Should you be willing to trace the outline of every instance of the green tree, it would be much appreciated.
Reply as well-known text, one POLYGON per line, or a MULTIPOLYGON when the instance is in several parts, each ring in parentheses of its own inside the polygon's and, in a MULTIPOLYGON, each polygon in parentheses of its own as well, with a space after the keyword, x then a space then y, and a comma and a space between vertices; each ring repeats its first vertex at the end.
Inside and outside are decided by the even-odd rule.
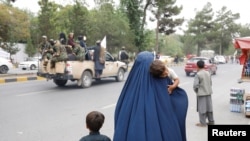
POLYGON ((55 14, 54 20, 55 28, 55 33, 58 34, 54 39, 58 39, 59 38, 58 36, 61 32, 68 33, 72 32, 71 24, 72 24, 69 17, 71 16, 70 14, 73 8, 73 6, 71 5, 61 6, 63 5, 58 5, 58 9, 56 13, 55 14))
POLYGON ((0 4, 1 13, 0 14, 0 36, 2 44, 1 45, 2 48, 9 53, 10 53, 10 58, 12 58, 11 56, 15 54, 20 50, 17 45, 18 42, 22 42, 24 41, 30 36, 29 31, 29 22, 28 17, 26 13, 16 8, 14 8, 10 5, 12 4, 8 5, 0 4))
POLYGON ((38 25, 40 32, 40 36, 45 35, 49 37, 47 38, 52 38, 56 37, 58 33, 54 32, 56 31, 55 20, 55 14, 57 10, 58 6, 55 2, 49 2, 49 0, 39 0, 38 3, 41 9, 41 10, 38 15, 38 25))
POLYGON ((114 8, 111 3, 100 3, 96 8, 90 11, 89 27, 88 30, 89 31, 88 36, 89 37, 87 41, 90 45, 94 45, 96 40, 100 39, 101 40, 105 36, 106 36, 107 42, 107 49, 111 52, 118 52, 122 46, 126 46, 126 48, 132 51, 134 46, 133 41, 133 35, 131 31, 129 26, 127 17, 119 10, 114 9, 114 8))
POLYGON ((182 18, 176 18, 175 16, 179 15, 182 9, 182 7, 175 6, 176 0, 156 0, 151 2, 153 3, 151 4, 150 5, 150 9, 153 14, 154 14, 156 21, 157 25, 156 23, 156 37, 155 50, 157 51, 159 50, 158 41, 158 34, 161 33, 166 34, 164 35, 169 35, 175 32, 175 27, 182 25, 182 24, 184 21, 184 19, 182 18))
POLYGON ((183 50, 182 50, 185 55, 194 54, 196 54, 197 49, 196 48, 196 44, 194 38, 196 38, 192 35, 188 33, 185 33, 184 35, 180 37, 180 40, 183 44, 183 50))
POLYGON ((188 29, 186 32, 186 34, 189 34, 194 35, 194 39, 197 45, 197 51, 196 53, 199 57, 201 49, 205 49, 210 48, 206 45, 208 45, 208 39, 211 29, 214 28, 213 17, 213 11, 211 3, 208 2, 203 8, 202 10, 197 12, 194 19, 191 19, 188 23, 188 29))
POLYGON ((141 4, 142 4, 142 1, 136 0, 120 0, 121 8, 127 16, 129 20, 129 24, 130 28, 134 34, 135 35, 134 40, 135 45, 138 49, 140 51, 144 50, 143 43, 145 38, 144 33, 144 25, 146 21, 146 10, 149 5, 145 5, 144 9, 141 4))
POLYGON ((68 16, 68 18, 70 22, 69 28, 70 28, 72 33, 73 31, 75 35, 86 35, 88 31, 87 32, 88 27, 87 24, 89 19, 89 15, 87 14, 89 14, 88 9, 84 6, 82 5, 84 4, 79 1, 80 0, 75 0, 75 3, 72 8, 69 12, 70 12, 68 16))
POLYGON ((32 44, 31 39, 29 39, 28 38, 27 43, 25 47, 25 52, 28 56, 29 57, 33 57, 37 52, 37 48, 32 44))
POLYGON ((161 52, 163 54, 169 55, 174 57, 174 56, 178 55, 179 56, 183 56, 182 48, 183 46, 182 42, 180 42, 180 38, 179 35, 171 34, 173 35, 165 36, 163 35, 159 37, 162 39, 162 43, 160 42, 159 46, 161 49, 160 53, 161 52))
POLYGON ((234 35, 239 30, 239 26, 235 23, 235 20, 239 19, 239 13, 233 14, 231 10, 227 10, 227 8, 226 7, 222 7, 220 11, 217 11, 215 22, 215 27, 213 28, 213 32, 216 33, 211 35, 214 35, 210 38, 213 38, 215 45, 215 49, 214 47, 215 52, 216 52, 221 55, 224 54, 224 50, 228 50, 230 43, 231 45, 232 39, 232 35, 234 35))
POLYGON ((161 33, 168 35, 175 32, 174 28, 179 25, 183 24, 183 19, 178 18, 174 18, 174 16, 178 15, 183 7, 174 6, 174 5, 176 1, 174 0, 124 0, 120 0, 121 6, 121 7, 127 15, 129 19, 130 26, 135 35, 135 45, 138 47, 139 51, 144 50, 143 43, 147 37, 145 37, 145 30, 144 26, 147 24, 146 17, 148 16, 146 12, 151 11, 155 16, 156 21, 157 19, 156 36, 156 45, 155 50, 158 50, 158 32, 161 33))
POLYGON ((250 24, 246 24, 244 25, 239 25, 240 28, 239 29, 238 33, 240 37, 243 37, 250 36, 250 24))
POLYGON ((2 38, 3 42, 9 41, 12 37, 13 41, 14 42, 22 41, 24 40, 30 36, 29 31, 29 21, 28 17, 26 13, 18 9, 14 8, 11 6, 0 4, 0 10, 1 8, 0 17, 0 37, 2 38))
POLYGON ((30 21, 29 19, 30 23, 30 36, 31 34, 30 38, 27 39, 31 39, 30 40, 33 45, 33 46, 37 48, 40 41, 40 32, 38 24, 39 20, 38 22, 38 17, 36 17, 32 15, 30 15, 30 21))

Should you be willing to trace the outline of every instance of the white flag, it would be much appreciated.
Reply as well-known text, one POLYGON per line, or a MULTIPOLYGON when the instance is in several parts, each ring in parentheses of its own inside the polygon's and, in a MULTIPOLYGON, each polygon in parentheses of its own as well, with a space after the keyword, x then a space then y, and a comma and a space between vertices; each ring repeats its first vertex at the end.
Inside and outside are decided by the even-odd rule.
POLYGON ((101 42, 101 47, 106 48, 106 36, 104 36, 103 40, 101 42))
POLYGON ((233 55, 236 56, 237 55, 237 51, 236 49, 233 55))

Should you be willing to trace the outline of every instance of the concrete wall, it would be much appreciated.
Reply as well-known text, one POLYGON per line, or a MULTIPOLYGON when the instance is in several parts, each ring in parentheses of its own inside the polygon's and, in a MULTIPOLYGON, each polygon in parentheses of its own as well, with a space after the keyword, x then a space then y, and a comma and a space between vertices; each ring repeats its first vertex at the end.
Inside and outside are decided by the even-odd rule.
POLYGON ((0 57, 9 59, 10 55, 9 53, 5 51, 1 48, 0 49, 0 57))
MULTIPOLYGON (((25 50, 26 44, 22 44, 18 43, 16 46, 21 50, 18 52, 16 53, 18 54, 12 55, 13 60, 14 58, 14 63, 19 63, 23 61, 25 61, 28 56, 25 52, 25 50)), ((34 55, 37 56, 39 55, 34 55)))

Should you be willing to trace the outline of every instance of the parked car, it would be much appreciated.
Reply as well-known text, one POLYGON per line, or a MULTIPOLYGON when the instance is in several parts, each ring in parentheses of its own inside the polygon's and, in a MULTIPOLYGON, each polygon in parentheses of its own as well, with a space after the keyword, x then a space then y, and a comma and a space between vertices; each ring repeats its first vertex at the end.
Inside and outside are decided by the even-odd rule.
POLYGON ((226 60, 224 56, 220 55, 216 55, 214 58, 214 62, 217 64, 225 64, 226 62, 226 60))
POLYGON ((13 65, 9 59, 4 58, 0 57, 0 74, 6 74, 12 67, 13 69, 13 65))
POLYGON ((21 68, 23 70, 29 70, 27 69, 33 70, 38 68, 39 58, 40 57, 30 57, 25 60, 27 61, 20 62, 18 66, 18 68, 21 68))
POLYGON ((186 62, 184 70, 185 70, 186 76, 190 76, 191 74, 195 75, 197 72, 197 64, 196 66, 197 61, 202 60, 205 62, 205 70, 209 71, 211 75, 215 75, 217 70, 217 66, 216 64, 212 62, 212 60, 206 57, 193 57, 191 58, 186 62))

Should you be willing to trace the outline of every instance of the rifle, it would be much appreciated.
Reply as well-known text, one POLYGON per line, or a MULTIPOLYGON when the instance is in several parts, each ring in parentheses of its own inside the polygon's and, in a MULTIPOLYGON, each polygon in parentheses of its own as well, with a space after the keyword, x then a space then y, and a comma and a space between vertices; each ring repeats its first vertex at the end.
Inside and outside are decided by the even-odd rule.
POLYGON ((43 49, 41 54, 42 58, 43 58, 45 51, 45 49, 46 51, 48 47, 46 43, 44 44, 46 45, 42 45, 43 49))

